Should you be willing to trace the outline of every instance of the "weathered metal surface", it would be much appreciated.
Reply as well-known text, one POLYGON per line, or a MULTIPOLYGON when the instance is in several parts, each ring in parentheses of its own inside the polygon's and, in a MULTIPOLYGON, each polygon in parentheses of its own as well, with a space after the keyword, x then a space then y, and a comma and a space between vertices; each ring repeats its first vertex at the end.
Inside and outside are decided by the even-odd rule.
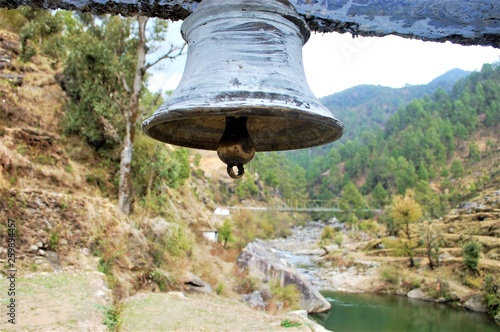
MULTIPOLYGON (((186 65, 180 84, 168 100, 149 118, 144 121, 143 126, 145 133, 153 138, 167 143, 199 149, 217 150, 226 127, 226 117, 246 118, 246 128, 256 151, 272 151, 304 148, 329 143, 341 137, 344 126, 332 114, 312 93, 307 83, 302 63, 302 47, 309 36, 307 25, 288 2, 283 0, 233 0, 229 3, 216 0, 205 0, 199 8, 183 22, 181 33, 189 45, 186 65)), ((246 159, 252 159, 244 150, 241 161, 234 162, 242 165, 246 159)), ((238 140, 244 137, 234 137, 238 140)))
MULTIPOLYGON (((326 32, 349 32, 355 35, 368 36, 383 36, 391 34, 409 38, 415 38, 442 42, 449 41, 466 45, 489 45, 500 48, 500 1, 496 0, 343 0, 290 0, 296 9, 307 21, 313 31, 326 32)), ((159 17, 174 20, 184 20, 197 6, 199 1, 190 0, 28 0, 0 0, 0 7, 13 8, 23 5, 48 9, 55 9, 59 8, 71 10, 88 11, 99 14, 106 13, 129 15, 141 14, 152 17, 159 17)))

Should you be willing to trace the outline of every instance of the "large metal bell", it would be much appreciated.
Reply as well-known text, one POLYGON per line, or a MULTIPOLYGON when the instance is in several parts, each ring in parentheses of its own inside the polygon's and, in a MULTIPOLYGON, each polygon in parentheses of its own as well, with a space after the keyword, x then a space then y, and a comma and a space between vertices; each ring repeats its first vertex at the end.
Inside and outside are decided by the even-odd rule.
POLYGON ((228 166, 228 174, 236 179, 244 174, 243 165, 251 160, 255 152, 297 149, 325 144, 340 139, 344 126, 315 98, 307 84, 302 62, 302 46, 309 39, 310 31, 305 21, 287 0, 203 0, 193 13, 182 24, 181 32, 188 45, 187 61, 181 82, 169 99, 150 117, 143 122, 144 133, 153 138, 171 144, 200 149, 217 150, 219 156, 228 166), (233 172, 233 167, 237 167, 238 173, 233 172))

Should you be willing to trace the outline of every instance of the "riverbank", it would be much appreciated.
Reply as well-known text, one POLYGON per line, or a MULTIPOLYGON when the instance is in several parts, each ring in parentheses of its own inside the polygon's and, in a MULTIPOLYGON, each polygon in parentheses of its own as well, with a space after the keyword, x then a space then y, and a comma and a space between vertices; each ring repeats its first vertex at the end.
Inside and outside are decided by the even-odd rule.
POLYGON ((321 291, 328 290, 351 292, 374 292, 378 288, 380 269, 383 262, 389 259, 385 257, 367 257, 356 250, 365 242, 351 241, 346 234, 342 248, 334 244, 323 246, 319 245, 323 229, 328 223, 317 221, 313 221, 304 226, 294 228, 291 235, 285 239, 281 238, 267 241, 267 243, 292 264, 315 286, 321 291), (332 261, 326 255, 334 251, 338 253, 338 261, 332 261))
POLYGON ((460 259, 449 257, 438 269, 432 270, 428 268, 428 262, 423 258, 417 258, 420 264, 418 268, 408 268, 408 257, 374 256, 367 254, 363 249, 371 242, 367 234, 343 231, 343 242, 340 247, 336 244, 320 245, 321 235, 325 226, 331 225, 331 222, 314 221, 309 223, 305 226, 293 228, 292 235, 285 239, 277 239, 269 240, 268 244, 298 269, 319 291, 333 291, 361 293, 394 294, 436 303, 445 302, 473 311, 486 312, 486 307, 481 295, 478 291, 465 286, 457 280, 457 269, 463 269, 460 259))

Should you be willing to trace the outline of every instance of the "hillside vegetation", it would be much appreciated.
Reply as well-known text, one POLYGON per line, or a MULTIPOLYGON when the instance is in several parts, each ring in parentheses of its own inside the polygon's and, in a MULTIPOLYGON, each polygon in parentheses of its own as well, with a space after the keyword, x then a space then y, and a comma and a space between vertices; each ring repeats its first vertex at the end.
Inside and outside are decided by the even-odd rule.
POLYGON ((341 141, 347 141, 361 135, 364 131, 376 128, 383 128, 388 120, 399 108, 403 108, 413 100, 422 98, 426 95, 431 95, 440 88, 450 92, 457 81, 471 73, 458 69, 452 69, 427 84, 419 85, 408 85, 402 88, 393 88, 381 86, 367 85, 356 86, 335 94, 325 97, 321 99, 322 103, 334 113, 337 118, 342 119, 346 129, 341 141))
MULTIPOLYGON (((146 137, 140 130, 140 121, 154 110, 170 92, 152 92, 147 89, 148 70, 155 62, 136 65, 139 54, 156 50, 169 26, 165 22, 64 12, 48 12, 24 8, 14 11, 0 10, 0 129, 0 258, 4 263, 7 255, 7 219, 16 221, 17 269, 32 289, 39 286, 49 292, 54 282, 71 291, 71 279, 80 280, 86 287, 93 284, 93 275, 110 289, 109 297, 101 296, 103 321, 109 329, 119 329, 122 309, 132 315, 143 292, 211 290, 232 300, 215 300, 225 308, 237 305, 238 292, 253 292, 256 282, 234 267, 239 251, 255 239, 286 238, 294 225, 304 225, 308 220, 331 219, 333 215, 324 213, 301 214, 241 211, 220 217, 212 212, 219 206, 283 206, 292 202, 299 206, 311 199, 333 202, 340 210, 336 227, 326 226, 318 246, 332 265, 348 264, 341 243, 349 241, 363 257, 383 257, 391 269, 381 274, 393 292, 421 286, 416 278, 404 278, 404 273, 415 277, 424 271, 429 280, 444 278, 465 294, 478 293, 492 317, 500 316, 499 257, 500 121, 500 63, 485 64, 481 71, 468 74, 455 70, 427 85, 397 89, 367 86, 353 88, 323 99, 338 117, 352 127, 344 139, 327 146, 287 153, 258 153, 241 181, 232 181, 214 152, 189 150, 160 143, 146 137), (208 241, 203 233, 219 231, 219 242, 208 241), (68 278, 46 273, 56 271, 71 272, 68 278), (35 279, 39 276, 47 277, 41 286, 35 279), (149 24, 150 30, 139 29, 149 24)), ((163 297, 145 295, 153 303, 163 303, 163 297)), ((84 311, 91 323, 97 320, 91 310, 84 311)), ((188 306, 181 293, 169 294, 188 306)), ((72 329, 76 323, 69 318, 66 327, 72 329)), ((129 319, 126 326, 136 326, 137 322, 129 319)), ((181 54, 184 47, 171 47, 181 54)), ((36 316, 26 327, 35 325, 36 316)))
MULTIPOLYGON (((12 28, 15 32, 0 29, 0 217, 0 256, 3 273, 7 273, 7 220, 14 220, 16 227, 16 269, 24 287, 19 293, 24 302, 39 301, 37 307, 18 307, 19 328, 46 330, 58 324, 69 330, 80 328, 94 330, 119 328, 123 300, 141 291, 192 291, 199 279, 216 294, 230 298, 240 298, 234 288, 247 277, 236 272, 235 263, 240 248, 257 236, 264 238, 286 233, 290 218, 286 215, 264 215, 259 218, 253 214, 237 213, 232 216, 233 223, 246 227, 230 230, 230 249, 205 239, 202 232, 218 230, 224 219, 212 213, 220 203, 238 202, 238 186, 225 175, 225 169, 214 153, 198 152, 157 143, 138 132, 135 139, 133 169, 135 200, 133 212, 128 215, 122 213, 117 205, 120 145, 110 133, 120 133, 119 126, 102 116, 96 128, 105 134, 107 142, 102 144, 83 134, 83 125, 69 119, 72 113, 64 58, 49 54, 31 39, 27 44, 33 47, 28 59, 24 58, 23 31, 19 32, 20 23, 12 28), (59 285, 57 292, 81 295, 80 299, 60 297, 61 310, 50 311, 54 285, 59 285), (75 290, 71 280, 83 283, 81 289, 75 290), (39 322, 39 316, 53 317, 39 322), (82 317, 74 317, 79 309, 82 317)), ((29 25, 37 21, 29 21, 25 16, 53 14, 23 9, 28 12, 3 10, 0 14, 29 25)), ((253 324, 261 329, 280 319, 254 314, 262 319, 262 324, 253 324)), ((228 301, 226 305, 246 313, 246 304, 228 301)), ((150 92, 144 91, 145 103, 152 99, 150 92)), ((200 303, 210 299, 199 299, 200 303)))

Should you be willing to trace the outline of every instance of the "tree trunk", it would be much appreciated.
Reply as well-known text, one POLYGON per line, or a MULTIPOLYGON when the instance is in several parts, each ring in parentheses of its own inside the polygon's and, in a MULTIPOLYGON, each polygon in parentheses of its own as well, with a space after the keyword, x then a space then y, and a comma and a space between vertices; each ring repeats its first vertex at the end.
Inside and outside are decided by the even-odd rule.
POLYGON ((122 213, 126 214, 130 214, 133 210, 134 194, 131 173, 131 167, 133 147, 136 125, 139 109, 139 100, 145 72, 146 44, 145 29, 148 18, 143 16, 138 16, 139 31, 136 69, 132 89, 130 93, 129 109, 124 112, 125 116, 125 126, 126 130, 123 142, 123 148, 121 153, 120 166, 119 195, 119 207, 122 213))
POLYGON ((432 247, 429 246, 431 245, 428 245, 427 250, 427 254, 429 261, 429 266, 432 271, 434 268, 434 264, 432 254, 432 247))
POLYGON ((415 267, 414 254, 413 250, 415 249, 412 247, 411 238, 411 233, 409 228, 409 224, 407 221, 406 226, 407 244, 407 249, 409 256, 409 260, 410 266, 411 268, 415 267))

